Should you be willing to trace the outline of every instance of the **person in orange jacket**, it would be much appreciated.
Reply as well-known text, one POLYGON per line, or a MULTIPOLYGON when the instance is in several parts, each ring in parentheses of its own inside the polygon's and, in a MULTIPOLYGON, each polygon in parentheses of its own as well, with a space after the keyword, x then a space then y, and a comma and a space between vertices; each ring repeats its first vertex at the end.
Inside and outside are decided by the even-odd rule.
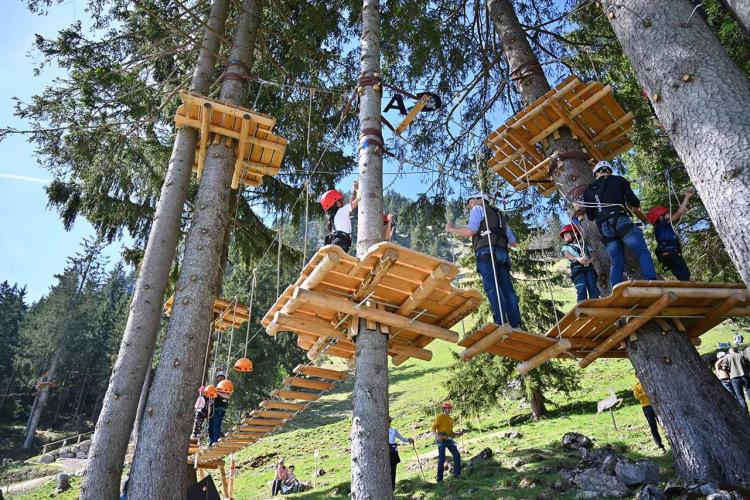
POLYGON ((643 413, 649 425, 652 436, 658 447, 664 452, 666 451, 663 444, 661 436, 660 436, 657 424, 657 417, 655 411, 651 405, 650 400, 639 380, 633 387, 633 392, 636 398, 641 404, 643 413))

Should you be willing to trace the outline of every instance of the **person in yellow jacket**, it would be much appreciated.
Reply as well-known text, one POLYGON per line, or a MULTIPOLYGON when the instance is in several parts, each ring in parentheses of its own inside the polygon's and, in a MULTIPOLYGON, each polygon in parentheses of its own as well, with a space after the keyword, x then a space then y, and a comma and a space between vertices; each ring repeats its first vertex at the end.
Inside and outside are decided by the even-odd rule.
POLYGON ((443 469, 446 457, 446 449, 449 450, 453 458, 453 475, 459 478, 461 470, 461 461, 459 451, 453 439, 457 434, 453 430, 453 420, 450 416, 452 409, 452 404, 448 401, 441 404, 442 412, 436 416, 432 426, 432 432, 435 437, 438 448, 438 459, 437 482, 443 481, 443 469))
POLYGON ((650 400, 639 380, 633 387, 633 392, 635 396, 639 401, 642 407, 643 412, 649 425, 651 433, 655 442, 660 449, 664 452, 666 451, 658 430, 656 413, 651 405, 650 400))

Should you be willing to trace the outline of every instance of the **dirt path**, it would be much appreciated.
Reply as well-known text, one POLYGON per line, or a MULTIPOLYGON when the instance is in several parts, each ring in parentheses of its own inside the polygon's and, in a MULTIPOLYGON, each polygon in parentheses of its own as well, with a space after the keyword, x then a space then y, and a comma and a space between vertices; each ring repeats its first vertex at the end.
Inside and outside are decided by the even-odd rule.
MULTIPOLYGON (((5 494, 17 494, 29 492, 42 486, 47 482, 55 479, 56 474, 14 483, 4 487, 2 491, 5 494)), ((62 458, 53 463, 62 467, 59 472, 65 472, 73 474, 83 469, 87 461, 84 459, 70 459, 62 458)))

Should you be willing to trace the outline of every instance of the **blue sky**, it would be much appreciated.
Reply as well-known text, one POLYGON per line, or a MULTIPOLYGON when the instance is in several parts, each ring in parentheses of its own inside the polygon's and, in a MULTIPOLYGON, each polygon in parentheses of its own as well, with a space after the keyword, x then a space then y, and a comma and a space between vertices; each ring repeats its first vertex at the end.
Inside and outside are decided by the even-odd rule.
MULTIPOLYGON (((53 275, 64 270, 67 257, 75 253, 84 237, 95 235, 90 223, 80 218, 70 232, 65 231, 57 214, 46 207, 47 201, 44 189, 45 180, 50 178, 49 173, 37 164, 33 145, 26 142, 23 136, 13 135, 0 142, 0 254, 0 280, 27 286, 29 302, 36 300, 45 294, 54 280, 53 275)), ((59 29, 69 24, 82 15, 80 1, 78 7, 74 0, 52 9, 47 16, 40 17, 29 12, 22 0, 5 0, 3 14, 6 20, 0 34, 0 43, 3 53, 0 65, 0 126, 12 126, 22 130, 26 124, 13 116, 13 96, 24 100, 39 91, 61 72, 53 68, 45 70, 38 78, 33 76, 34 59, 28 56, 36 32, 51 36, 59 29)), ((117 260, 121 245, 115 243, 105 250, 111 261, 117 260)))

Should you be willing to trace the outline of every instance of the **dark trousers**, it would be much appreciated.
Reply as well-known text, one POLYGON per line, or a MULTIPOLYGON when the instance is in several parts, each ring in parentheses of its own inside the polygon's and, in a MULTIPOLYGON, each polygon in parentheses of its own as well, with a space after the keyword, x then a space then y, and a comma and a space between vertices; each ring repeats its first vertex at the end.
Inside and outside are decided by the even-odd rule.
POLYGON ((461 466, 461 461, 458 449, 453 439, 447 439, 438 443, 438 460, 437 481, 440 482, 443 480, 443 469, 446 458, 446 449, 449 450, 453 458, 453 465, 454 463, 453 472, 454 476, 460 476, 461 466))
POLYGON ((192 434, 196 436, 200 436, 202 429, 206 416, 206 410, 196 410, 195 413, 193 429, 192 434))
POLYGON ((593 266, 588 266, 571 274, 571 278, 576 288, 577 298, 577 302, 581 302, 588 299, 600 298, 600 291, 598 287, 598 275, 593 266))
POLYGON ((746 377, 742 376, 731 378, 731 383, 733 391, 735 397, 738 401, 743 409, 747 411, 748 409, 745 399, 744 391, 748 389, 748 383, 746 377))
POLYGON ((482 279, 484 289, 491 307, 494 322, 498 325, 509 322, 513 328, 521 327, 521 315, 517 296, 513 287, 510 270, 510 260, 506 249, 494 246, 492 250, 494 251, 494 266, 490 247, 479 248, 476 252, 477 269, 482 279))
POLYGON ((334 231, 326 236, 324 240, 324 244, 328 245, 329 244, 336 245, 342 248, 347 254, 352 244, 351 235, 342 231, 334 231))
POLYGON ((208 430, 209 434, 210 444, 212 444, 219 440, 221 436, 221 428, 222 424, 226 411, 226 407, 215 407, 214 412, 212 416, 209 421, 208 430))
POLYGON ((671 272, 679 281, 690 281, 691 274, 689 269, 683 256, 679 254, 671 254, 673 255, 660 256, 659 260, 663 266, 671 272))
POLYGON ((731 381, 729 379, 723 380, 725 379, 720 379, 720 381, 724 387, 728 392, 734 396, 734 392, 731 381))
POLYGON ((658 447, 663 448, 663 444, 662 439, 659 433, 657 423, 657 417, 654 410, 652 406, 648 405, 643 407, 642 408, 644 414, 649 425, 652 436, 654 440, 658 447))
POLYGON ((395 490, 396 478, 397 464, 400 463, 400 457, 396 445, 390 445, 390 466, 391 474, 392 490, 395 490))
POLYGON ((274 496, 280 493, 281 493, 282 480, 280 479, 275 479, 272 484, 272 496, 274 496))

